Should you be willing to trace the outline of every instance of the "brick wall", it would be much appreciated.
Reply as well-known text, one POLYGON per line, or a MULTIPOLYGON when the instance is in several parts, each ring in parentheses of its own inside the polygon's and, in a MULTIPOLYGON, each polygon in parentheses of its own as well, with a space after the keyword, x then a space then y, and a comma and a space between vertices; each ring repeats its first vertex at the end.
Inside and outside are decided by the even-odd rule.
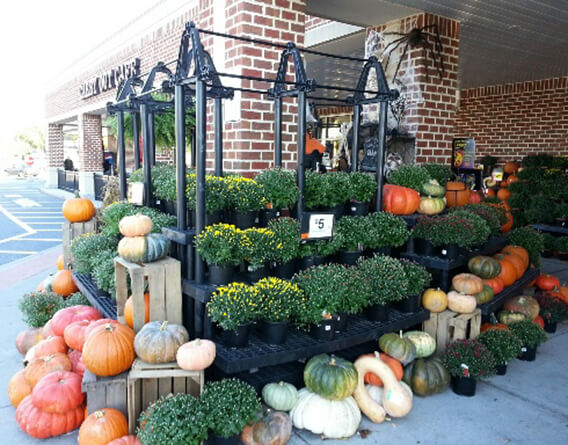
POLYGON ((308 31, 319 27, 329 23, 333 21, 331 20, 322 18, 308 15, 306 15, 305 22, 305 30, 308 31))
POLYGON ((64 160, 64 138, 63 129, 61 125, 53 124, 48 124, 48 143, 47 147, 48 153, 48 163, 49 167, 53 167, 62 168, 64 160))
POLYGON ((103 169, 102 165, 103 159, 101 117, 100 115, 87 114, 79 115, 79 170, 86 172, 101 172, 103 169))
POLYGON ((491 86, 462 90, 460 104, 456 117, 454 132, 456 137, 462 136, 476 138, 476 151, 479 156, 490 155, 506 160, 519 159, 528 154, 546 152, 558 155, 568 156, 568 76, 566 77, 491 86))

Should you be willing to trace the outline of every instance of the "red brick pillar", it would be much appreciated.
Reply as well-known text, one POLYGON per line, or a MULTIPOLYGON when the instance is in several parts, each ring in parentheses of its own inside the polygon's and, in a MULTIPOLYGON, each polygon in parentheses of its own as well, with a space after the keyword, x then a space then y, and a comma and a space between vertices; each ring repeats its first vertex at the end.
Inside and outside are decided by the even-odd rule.
POLYGON ((102 132, 101 115, 83 114, 79 116, 79 190, 81 194, 90 197, 94 197, 94 172, 102 172, 103 153, 102 132))
POLYGON ((64 158, 64 137, 62 125, 56 124, 48 124, 47 141, 48 172, 46 184, 47 188, 58 188, 58 176, 57 171, 59 168, 63 168, 64 158))

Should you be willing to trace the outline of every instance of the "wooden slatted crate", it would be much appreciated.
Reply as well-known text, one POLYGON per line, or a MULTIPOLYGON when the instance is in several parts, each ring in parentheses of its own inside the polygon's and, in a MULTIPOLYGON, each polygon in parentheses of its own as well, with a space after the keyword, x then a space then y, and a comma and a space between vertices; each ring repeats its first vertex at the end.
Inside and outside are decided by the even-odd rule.
POLYGON ((164 364, 148 364, 136 358, 128 375, 128 384, 127 399, 129 430, 131 435, 135 433, 137 422, 141 412, 145 410, 151 403, 163 396, 170 394, 190 394, 199 397, 203 391, 204 381, 204 375, 203 371, 188 371, 180 369, 175 362, 164 364))
POLYGON ((73 240, 84 234, 96 232, 97 226, 96 219, 94 218, 86 222, 72 223, 67 221, 62 224, 62 230, 64 266, 65 269, 71 269, 73 259, 72 256, 71 247, 73 240))
POLYGON ((127 405, 127 387, 128 371, 116 376, 106 377, 102 377, 96 376, 86 369, 82 381, 82 392, 86 393, 88 415, 102 408, 114 408, 121 411, 125 416, 128 414, 127 405))
POLYGON ((476 309, 472 314, 459 314, 449 310, 446 310, 440 313, 431 313, 430 319, 423 323, 423 330, 436 339, 436 354, 441 354, 445 352, 448 343, 452 342, 459 339, 475 339, 480 335, 481 319, 481 309, 476 309))
POLYGON ((124 306, 129 296, 127 278, 127 274, 130 278, 133 306, 133 326, 135 331, 139 331, 145 323, 144 293, 147 284, 149 296, 149 321, 166 321, 176 324, 182 325, 181 264, 178 260, 168 257, 152 263, 138 264, 129 262, 117 257, 115 261, 115 281, 117 312, 117 319, 124 324, 124 306))

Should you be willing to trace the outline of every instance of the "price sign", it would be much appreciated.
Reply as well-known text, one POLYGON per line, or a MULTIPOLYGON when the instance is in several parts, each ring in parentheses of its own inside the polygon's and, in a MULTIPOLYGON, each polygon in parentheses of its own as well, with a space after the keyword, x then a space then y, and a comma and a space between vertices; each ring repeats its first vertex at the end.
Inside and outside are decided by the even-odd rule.
POLYGON ((143 205, 144 197, 144 183, 140 182, 135 182, 130 185, 132 186, 131 203, 132 203, 136 205, 143 205))
POLYGON ((315 239, 330 238, 332 237, 334 221, 334 214, 310 214, 308 236, 309 239, 315 239))

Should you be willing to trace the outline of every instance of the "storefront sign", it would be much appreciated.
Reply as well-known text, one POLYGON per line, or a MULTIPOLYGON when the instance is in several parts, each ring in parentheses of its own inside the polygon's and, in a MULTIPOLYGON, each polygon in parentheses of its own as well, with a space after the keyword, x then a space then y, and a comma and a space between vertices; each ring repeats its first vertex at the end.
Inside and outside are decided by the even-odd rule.
POLYGON ((83 100, 106 91, 116 88, 122 80, 140 74, 140 59, 136 58, 131 61, 108 70, 85 82, 80 87, 80 96, 83 100))

